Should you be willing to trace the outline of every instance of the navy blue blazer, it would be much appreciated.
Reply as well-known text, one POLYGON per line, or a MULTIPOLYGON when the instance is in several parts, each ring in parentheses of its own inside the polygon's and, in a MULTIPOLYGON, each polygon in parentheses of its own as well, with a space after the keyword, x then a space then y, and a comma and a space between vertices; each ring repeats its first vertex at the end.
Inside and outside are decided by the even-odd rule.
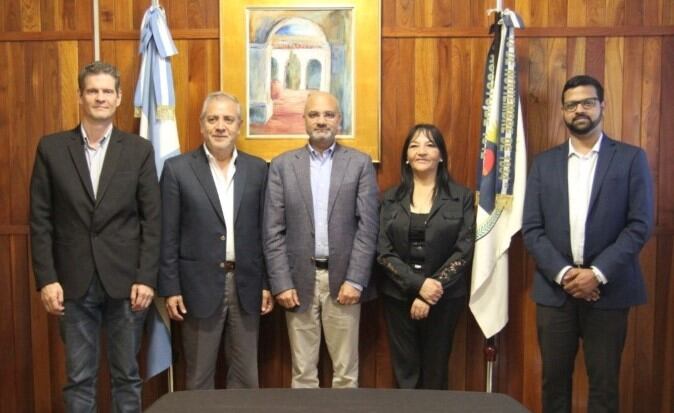
MULTIPOLYGON (((225 288, 226 269, 222 266, 226 255, 226 225, 215 184, 203 145, 194 150, 167 160, 163 168, 161 181, 162 201, 162 232, 158 290, 158 296, 182 295, 188 312, 197 319, 211 316, 222 302, 225 288)), ((262 213, 266 183, 267 165, 262 159, 238 151, 234 181, 234 227, 236 266, 236 285, 240 306, 244 312, 251 314, 260 313, 262 289, 268 288, 262 248, 262 213)))
MULTIPOLYGON (((613 140, 604 134, 600 147, 586 224, 583 266, 596 266, 606 276, 608 283, 600 286, 601 298, 593 304, 596 308, 614 309, 646 303, 646 293, 638 258, 639 252, 648 239, 652 230, 654 215, 653 190, 645 152, 640 148, 613 140)), ((565 266, 574 266, 570 242, 568 185, 568 141, 540 154, 534 161, 528 177, 523 218, 523 234, 525 246, 536 262, 532 299, 537 303, 550 306, 562 306, 569 296, 554 279, 565 266)))

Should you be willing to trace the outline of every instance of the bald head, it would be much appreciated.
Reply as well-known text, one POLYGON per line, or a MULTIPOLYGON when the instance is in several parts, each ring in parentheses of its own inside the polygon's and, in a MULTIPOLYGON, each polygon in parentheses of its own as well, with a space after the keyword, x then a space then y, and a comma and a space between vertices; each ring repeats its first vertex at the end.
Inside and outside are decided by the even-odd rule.
POLYGON ((312 92, 307 98, 304 111, 304 117, 306 130, 309 136, 310 144, 316 149, 322 151, 328 148, 334 143, 336 135, 339 133, 341 125, 341 114, 338 100, 332 95, 326 92, 312 92))

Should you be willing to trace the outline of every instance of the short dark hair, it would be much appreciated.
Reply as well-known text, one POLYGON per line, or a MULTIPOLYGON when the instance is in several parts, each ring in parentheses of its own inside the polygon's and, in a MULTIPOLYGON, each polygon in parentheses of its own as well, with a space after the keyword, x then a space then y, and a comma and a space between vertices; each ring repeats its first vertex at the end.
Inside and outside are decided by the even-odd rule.
POLYGON ((563 88, 561 97, 562 105, 564 102, 564 95, 567 90, 581 86, 592 86, 595 88, 599 102, 604 102, 604 89, 601 83, 595 78, 591 76, 587 75, 577 75, 567 80, 563 88))
POLYGON ((449 193, 449 184, 452 180, 447 169, 448 158, 448 154, 443 136, 441 132, 435 125, 429 124, 415 124, 409 131, 403 145, 401 157, 401 183, 396 192, 396 199, 401 200, 408 194, 413 198, 414 186, 414 181, 411 167, 407 161, 407 151, 414 137, 421 133, 426 135, 436 146, 440 153, 440 159, 447 162, 438 165, 435 184, 435 191, 434 196, 440 192, 449 193))
POLYGON ((120 73, 117 67, 108 63, 100 61, 95 61, 83 67, 79 73, 78 78, 78 85, 80 92, 80 94, 84 92, 85 84, 85 79, 89 76, 101 74, 107 74, 113 77, 115 81, 115 89, 119 94, 120 88, 120 73))

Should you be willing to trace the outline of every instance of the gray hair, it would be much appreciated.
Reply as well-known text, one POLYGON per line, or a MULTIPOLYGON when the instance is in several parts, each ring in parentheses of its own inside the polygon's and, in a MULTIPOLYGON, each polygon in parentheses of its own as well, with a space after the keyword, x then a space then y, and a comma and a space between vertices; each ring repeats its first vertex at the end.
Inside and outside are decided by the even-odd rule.
POLYGON ((239 101, 234 95, 221 91, 216 91, 208 94, 204 100, 201 111, 199 121, 203 121, 206 115, 206 111, 208 106, 212 101, 217 100, 227 100, 232 102, 236 104, 237 108, 237 114, 240 120, 241 118, 241 106, 239 101))

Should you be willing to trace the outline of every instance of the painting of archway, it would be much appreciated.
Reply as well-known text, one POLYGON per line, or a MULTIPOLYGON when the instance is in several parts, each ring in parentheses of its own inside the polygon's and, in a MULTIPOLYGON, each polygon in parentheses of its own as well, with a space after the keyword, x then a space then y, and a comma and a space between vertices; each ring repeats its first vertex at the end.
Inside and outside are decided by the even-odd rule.
POLYGON ((247 74, 248 130, 250 138, 259 137, 289 136, 306 137, 302 110, 308 94, 314 91, 326 91, 336 96, 340 102, 342 115, 341 136, 346 137, 352 135, 353 115, 353 45, 352 8, 308 9, 252 8, 247 10, 248 50, 247 74))

